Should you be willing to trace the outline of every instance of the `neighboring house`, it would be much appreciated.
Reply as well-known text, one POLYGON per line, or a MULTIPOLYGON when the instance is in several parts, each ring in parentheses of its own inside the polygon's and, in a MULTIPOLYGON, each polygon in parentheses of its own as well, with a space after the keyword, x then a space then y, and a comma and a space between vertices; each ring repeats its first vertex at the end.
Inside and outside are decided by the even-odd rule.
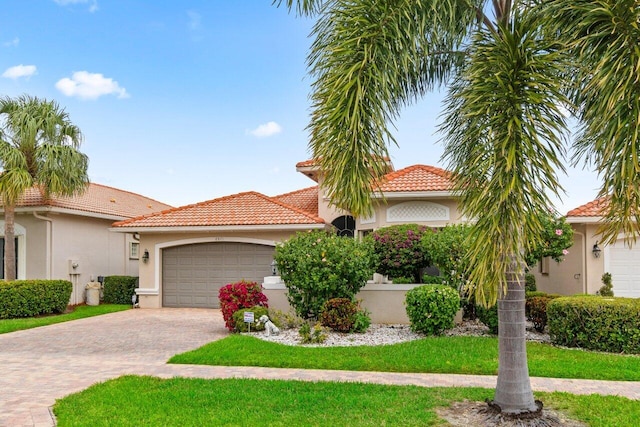
POLYGON ((275 245, 298 232, 335 226, 339 234, 348 236, 363 235, 377 228, 402 223, 417 223, 435 227, 461 222, 448 172, 437 167, 417 165, 394 171, 389 163, 389 172, 381 185, 374 214, 367 218, 354 218, 347 212, 331 207, 321 189, 323 175, 314 161, 305 161, 296 165, 298 171, 308 176, 320 185, 273 197, 254 192, 241 193, 115 223, 112 230, 140 234, 140 249, 146 261, 140 265, 140 287, 138 291, 141 307, 218 307, 218 290, 223 285, 243 279, 261 283, 266 276, 270 276, 275 245))
POLYGON ((597 230, 603 221, 601 213, 608 203, 607 198, 600 198, 586 204, 573 209, 567 213, 567 222, 571 224, 574 231, 574 245, 569 249, 569 253, 561 263, 546 259, 533 269, 539 290, 567 295, 582 293, 593 294, 599 290, 602 285, 601 277, 606 271, 612 274, 613 289, 615 296, 640 298, 640 247, 637 243, 630 248, 624 241, 624 235, 620 235, 615 243, 611 245, 603 244, 597 230))
MULTIPOLYGON (((52 197, 46 200, 36 188, 28 190, 16 205, 15 227, 18 279, 68 279, 75 285, 70 303, 75 304, 84 301, 84 286, 92 279, 96 280, 98 276, 117 275, 138 275, 139 244, 137 235, 130 233, 113 233, 108 230, 113 222, 171 208, 170 206, 140 195, 97 184, 91 183, 82 195, 71 197, 52 197)), ((0 205, 0 252, 4 263, 4 209, 0 205)))

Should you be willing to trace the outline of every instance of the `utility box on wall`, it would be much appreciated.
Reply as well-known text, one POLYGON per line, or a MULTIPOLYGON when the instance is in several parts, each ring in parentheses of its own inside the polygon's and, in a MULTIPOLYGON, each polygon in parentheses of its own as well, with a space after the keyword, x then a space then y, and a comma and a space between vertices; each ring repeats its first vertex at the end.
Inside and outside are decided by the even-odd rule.
POLYGON ((81 269, 79 261, 76 259, 69 259, 68 262, 68 274, 71 275, 77 275, 81 274, 81 269))

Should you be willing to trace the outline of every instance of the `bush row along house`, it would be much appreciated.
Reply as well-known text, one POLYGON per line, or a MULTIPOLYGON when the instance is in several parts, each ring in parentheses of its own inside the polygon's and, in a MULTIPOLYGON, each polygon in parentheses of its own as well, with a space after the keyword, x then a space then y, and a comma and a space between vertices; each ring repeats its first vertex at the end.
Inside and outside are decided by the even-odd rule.
MULTIPOLYGON (((367 218, 354 218, 349 213, 332 207, 322 192, 323 173, 312 159, 297 164, 296 169, 318 185, 272 197, 255 192, 240 193, 176 208, 133 194, 95 184, 82 197, 33 202, 28 195, 19 206, 17 222, 19 278, 64 278, 82 285, 98 275, 140 275, 140 286, 137 291, 141 307, 218 307, 218 288, 228 283, 242 279, 260 282, 270 275, 275 245, 300 231, 333 227, 343 236, 362 236, 378 228, 403 223, 416 223, 435 228, 468 221, 459 212, 449 173, 441 168, 417 164, 396 171, 388 161, 388 173, 381 184, 379 198, 374 214, 367 218)), ((599 212, 606 200, 600 199, 570 211, 566 217, 574 230, 575 242, 562 264, 544 258, 533 270, 540 290, 563 294, 594 293, 599 289, 602 273, 609 272, 613 275, 614 292, 619 296, 640 297, 640 247, 627 248, 621 240, 610 246, 600 244, 596 229, 601 219, 599 212)))

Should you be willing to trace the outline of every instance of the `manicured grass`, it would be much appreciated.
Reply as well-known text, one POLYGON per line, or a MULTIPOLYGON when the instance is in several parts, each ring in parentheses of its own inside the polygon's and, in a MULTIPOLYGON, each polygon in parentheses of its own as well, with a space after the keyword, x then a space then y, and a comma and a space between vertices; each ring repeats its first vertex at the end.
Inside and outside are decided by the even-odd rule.
MULTIPOLYGON (((482 401, 493 396, 493 390, 474 388, 423 388, 411 386, 391 386, 351 383, 279 381, 236 379, 212 380, 178 378, 164 379, 149 377, 127 376, 95 385, 79 393, 70 395, 56 402, 54 410, 59 426, 200 426, 204 425, 263 426, 420 426, 442 424, 434 410, 461 400, 482 401)), ((544 401, 547 407, 555 408, 594 427, 605 426, 640 426, 640 402, 619 397, 587 396, 575 396, 564 393, 536 393, 536 397, 544 401)))
MULTIPOLYGON (((269 342, 245 335, 231 335, 221 340, 212 342, 198 349, 174 356, 168 362, 173 363, 233 366, 253 366, 364 371, 432 373, 447 373, 489 375, 497 375, 498 361, 498 346, 496 338, 478 337, 431 337, 400 344, 381 346, 335 347, 312 347, 290 346, 269 342)), ((640 381, 640 356, 607 354, 560 348, 532 342, 527 344, 530 375, 544 377, 633 381, 640 381)))
POLYGON ((0 320, 0 334, 6 333, 64 322, 89 317, 130 309, 130 305, 103 304, 96 306, 76 306, 73 312, 63 314, 30 318, 8 319, 4 319, 0 320))

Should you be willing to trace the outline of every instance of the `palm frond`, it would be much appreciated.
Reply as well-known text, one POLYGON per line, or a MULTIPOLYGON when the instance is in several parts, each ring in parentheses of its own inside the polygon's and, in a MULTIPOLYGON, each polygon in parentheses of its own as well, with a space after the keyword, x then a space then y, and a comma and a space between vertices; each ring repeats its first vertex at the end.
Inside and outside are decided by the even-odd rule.
POLYGON ((640 28, 640 4, 634 0, 552 0, 545 4, 548 16, 554 16, 557 33, 569 47, 576 63, 573 96, 578 107, 582 127, 574 145, 577 153, 576 162, 583 161, 594 164, 603 184, 599 195, 611 198, 600 230, 604 241, 614 241, 621 232, 632 242, 640 235, 640 28))
POLYGON ((336 206, 350 210, 355 216, 371 214, 371 184, 378 181, 386 171, 386 165, 377 160, 388 157, 388 145, 396 143, 390 129, 401 108, 435 87, 446 82, 453 71, 462 64, 464 57, 459 50, 470 28, 476 25, 476 9, 466 1, 405 0, 386 2, 371 0, 349 1, 333 1, 331 7, 321 15, 313 31, 315 38, 308 59, 311 72, 315 79, 313 86, 310 148, 325 174, 324 186, 336 206))
POLYGON ((500 25, 498 33, 486 30, 479 31, 473 41, 468 62, 451 85, 441 128, 445 133, 445 159, 453 175, 463 214, 477 222, 471 241, 471 259, 470 276, 478 300, 492 305, 506 285, 505 273, 511 264, 523 265, 523 255, 540 241, 543 229, 538 215, 551 207, 549 193, 558 195, 562 190, 556 171, 564 171, 566 125, 561 106, 569 103, 558 77, 565 69, 562 52, 557 50, 555 42, 545 38, 532 18, 516 13, 510 26, 500 25))

